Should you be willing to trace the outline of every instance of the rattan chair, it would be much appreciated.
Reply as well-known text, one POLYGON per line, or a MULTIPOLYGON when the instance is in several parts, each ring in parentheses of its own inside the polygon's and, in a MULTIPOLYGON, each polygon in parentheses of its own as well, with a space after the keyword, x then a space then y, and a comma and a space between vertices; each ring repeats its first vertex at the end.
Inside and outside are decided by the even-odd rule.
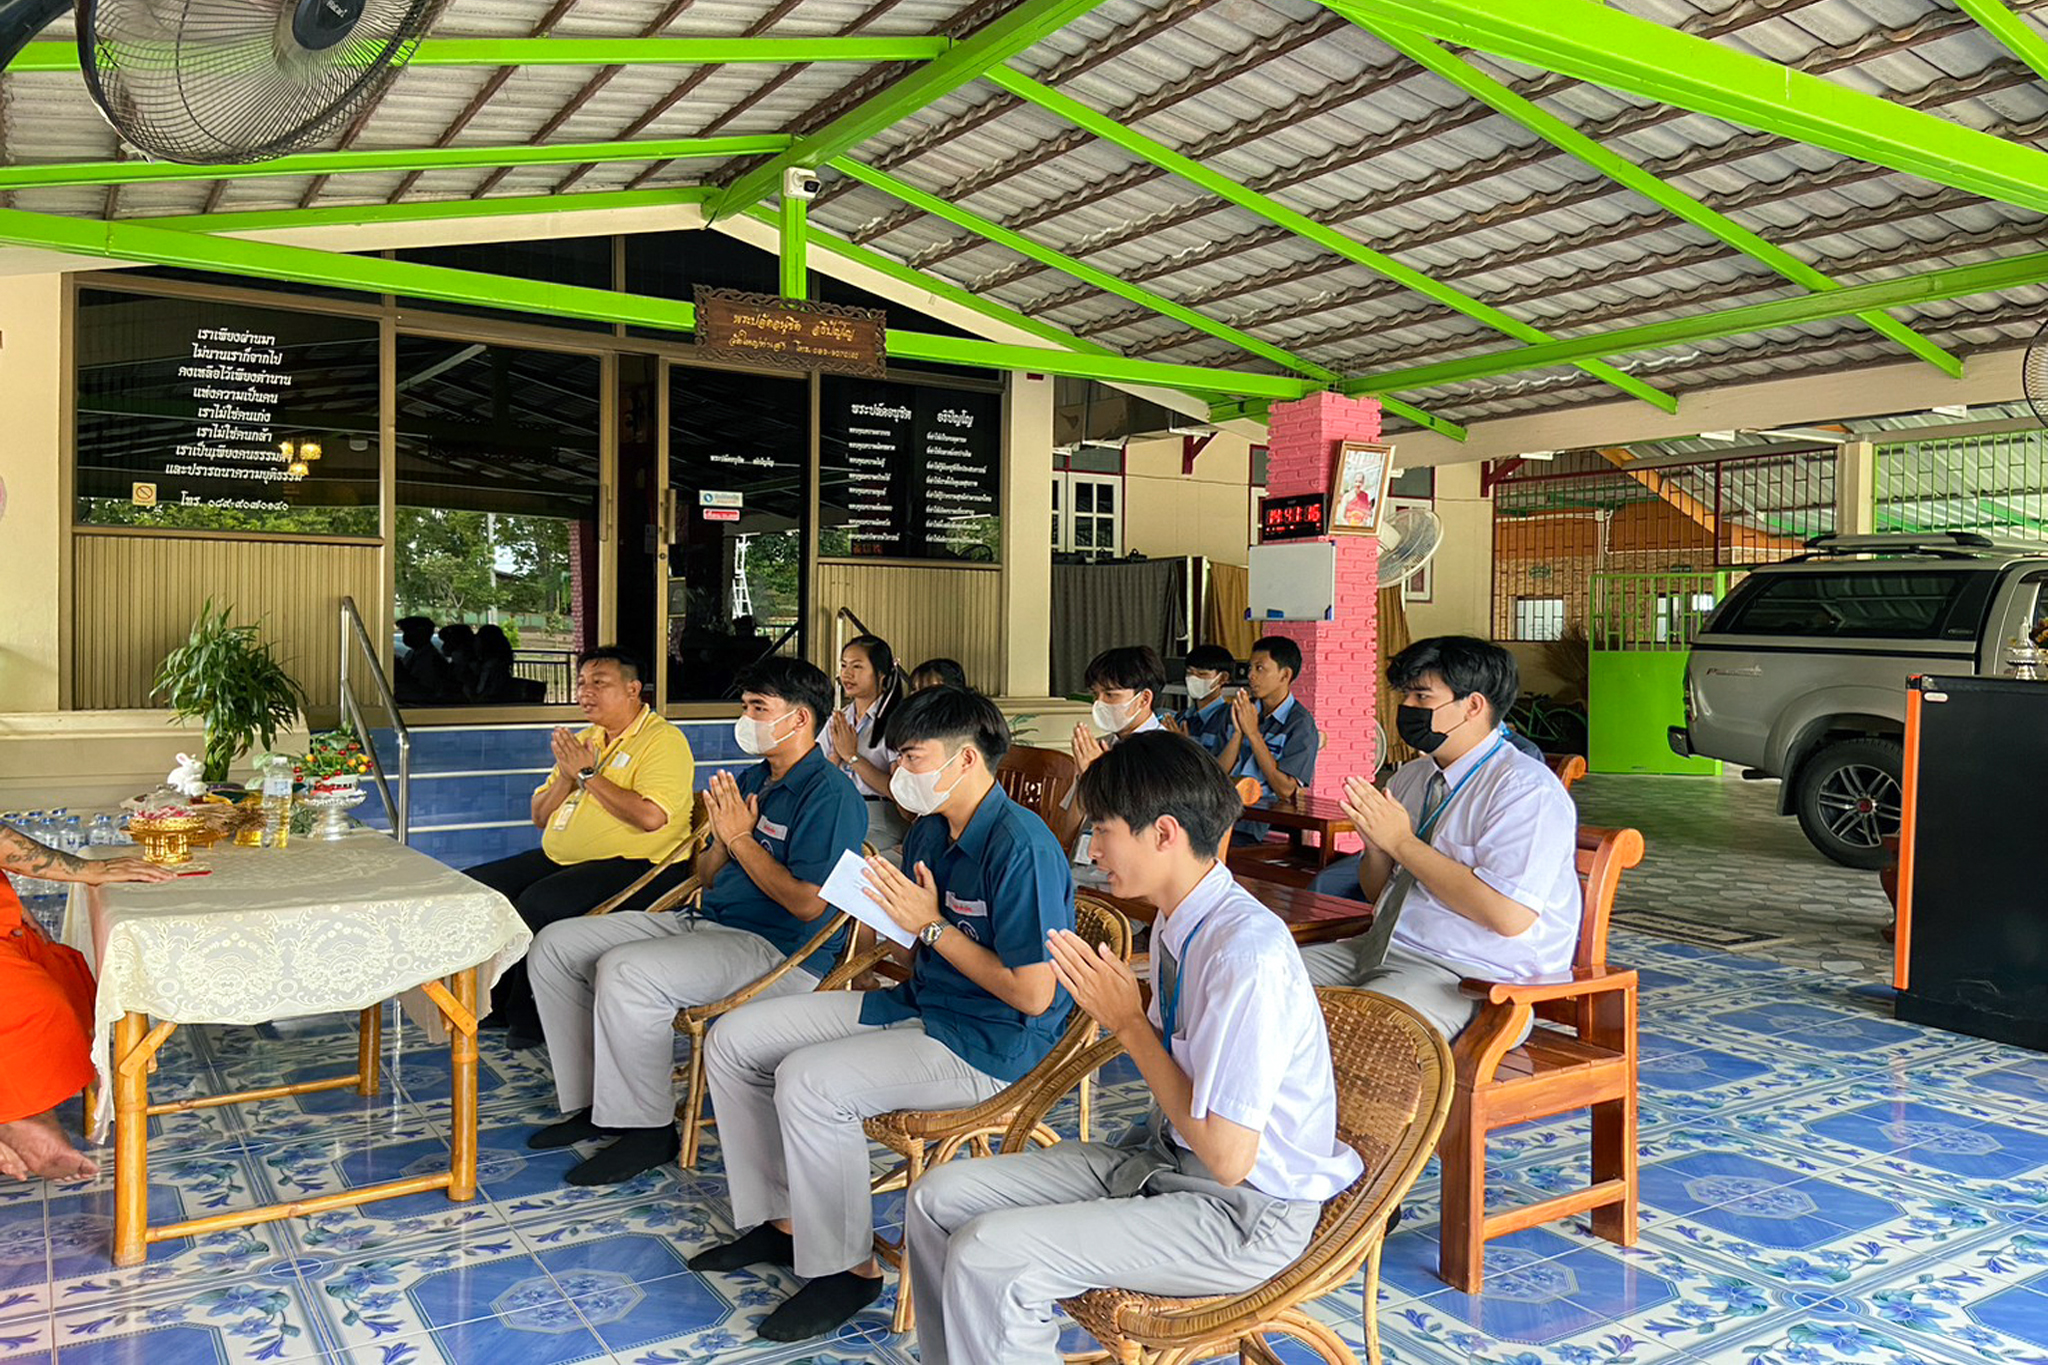
MULTIPOLYGON (((1071 1062, 1095 1041, 1100 1027, 1077 1007, 1059 1041, 1032 1072, 980 1104, 957 1110, 895 1110, 868 1118, 864 1125, 868 1138, 901 1157, 901 1164, 873 1182, 874 1193, 905 1191, 929 1170, 953 1159, 963 1148, 983 1157, 992 1153, 991 1140, 1009 1131, 1022 1107, 1040 1096, 1046 1077, 1071 1070, 1071 1062)), ((1101 899, 1082 893, 1076 901, 1076 933, 1092 947, 1105 943, 1126 962, 1132 947, 1132 929, 1123 915, 1101 899)), ((1003 1144, 1003 1151, 1018 1151, 1028 1144, 1050 1146, 1060 1138, 1043 1120, 1044 1113, 1068 1092, 1080 1086, 1078 1135, 1087 1140, 1092 1069, 1075 1073, 1037 1109, 1038 1118, 1003 1144)), ((894 1332, 908 1332, 915 1320, 911 1278, 902 1244, 876 1234, 876 1255, 899 1271, 899 1286, 892 1324, 894 1332)))
MULTIPOLYGON (((698 793, 693 802, 692 825, 689 835, 677 848, 622 890, 589 911, 589 915, 611 914, 678 862, 693 862, 698 852, 710 842, 711 830, 703 793, 698 793)), ((667 910, 694 899, 700 888, 699 878, 694 874, 647 907, 649 913, 667 910)))
MULTIPOLYGON (((1319 990, 1336 1076, 1339 1136, 1359 1153, 1365 1169, 1353 1184, 1326 1202, 1310 1243, 1293 1263, 1265 1283, 1238 1295, 1182 1299, 1103 1287, 1063 1301, 1060 1306, 1106 1349, 1069 1357, 1070 1361, 1117 1361, 1124 1365, 1185 1365, 1235 1350, 1243 1361, 1278 1362, 1267 1336, 1294 1337, 1332 1365, 1357 1365, 1355 1357, 1334 1331, 1302 1310, 1302 1304, 1351 1282, 1364 1269, 1362 1310, 1369 1361, 1381 1361, 1376 1315, 1379 1268, 1387 1220, 1432 1156, 1452 1101, 1452 1057, 1447 1043, 1413 1010, 1388 998, 1351 990, 1319 990)), ((1063 1072, 1048 1077, 1005 1134, 1005 1148, 1031 1130, 1083 1070, 1099 1068, 1123 1051, 1116 1039, 1107 1037, 1076 1057, 1063 1072)))

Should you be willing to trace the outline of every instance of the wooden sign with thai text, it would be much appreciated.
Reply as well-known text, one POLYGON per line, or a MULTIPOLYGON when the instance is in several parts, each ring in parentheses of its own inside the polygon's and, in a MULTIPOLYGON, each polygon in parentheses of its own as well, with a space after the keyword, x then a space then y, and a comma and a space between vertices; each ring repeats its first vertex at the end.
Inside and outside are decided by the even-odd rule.
POLYGON ((886 323, 882 311, 701 287, 695 289, 695 335, 699 352, 705 359, 802 371, 821 371, 873 378, 885 376, 886 323))

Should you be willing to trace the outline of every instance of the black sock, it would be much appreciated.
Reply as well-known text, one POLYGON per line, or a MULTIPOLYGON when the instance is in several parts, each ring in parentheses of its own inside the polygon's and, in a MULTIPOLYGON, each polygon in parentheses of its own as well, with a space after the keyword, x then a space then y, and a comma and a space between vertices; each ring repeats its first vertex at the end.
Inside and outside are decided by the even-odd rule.
POLYGON ((674 1160, 680 1151, 680 1137, 672 1124, 656 1128, 630 1128, 618 1130, 619 1135, 611 1145, 567 1172, 564 1178, 567 1183, 582 1186, 618 1184, 674 1160))
POLYGON ((733 1241, 712 1247, 689 1258, 687 1264, 691 1270, 709 1273, 725 1273, 753 1265, 792 1266, 795 1258, 792 1235, 765 1222, 733 1241))
POLYGON ((796 1342, 823 1336, 838 1328, 879 1297, 883 1287, 882 1278, 864 1276, 848 1271, 813 1279, 760 1323, 756 1333, 765 1341, 796 1342))

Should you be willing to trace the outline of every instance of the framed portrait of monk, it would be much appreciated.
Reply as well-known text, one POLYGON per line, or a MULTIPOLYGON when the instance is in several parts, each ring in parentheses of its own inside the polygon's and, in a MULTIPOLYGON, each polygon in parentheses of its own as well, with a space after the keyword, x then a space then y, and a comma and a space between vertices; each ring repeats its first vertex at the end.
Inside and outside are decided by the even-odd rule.
POLYGON ((1341 444, 1333 469, 1328 521, 1330 533, 1376 534, 1386 499, 1394 451, 1391 445, 1348 441, 1341 444))

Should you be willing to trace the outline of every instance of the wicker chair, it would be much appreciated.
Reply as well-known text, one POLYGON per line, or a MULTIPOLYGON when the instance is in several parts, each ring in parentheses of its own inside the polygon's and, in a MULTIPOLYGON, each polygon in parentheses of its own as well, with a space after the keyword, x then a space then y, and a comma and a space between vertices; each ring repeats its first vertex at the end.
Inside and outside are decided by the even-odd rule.
MULTIPOLYGON (((621 891, 586 913, 593 915, 608 915, 628 901, 676 863, 694 861, 696 854, 710 842, 711 830, 704 796, 700 792, 693 800, 691 833, 677 848, 621 891)), ((679 904, 693 902, 700 889, 699 879, 694 874, 647 907, 650 913, 668 910, 679 904)))
MULTIPOLYGON (((992 1154, 991 1139, 1012 1130, 1015 1138, 1005 1137, 1003 1151, 1016 1151, 1031 1143, 1048 1147, 1060 1138, 1042 1119, 1056 1101, 1079 1085, 1079 1137, 1087 1139, 1092 1068, 1072 1073, 1055 1094, 1044 1092, 1045 1077, 1072 1072, 1071 1062, 1095 1041, 1100 1028, 1077 1007, 1059 1041, 1032 1072, 981 1103, 965 1109, 928 1111, 896 1110, 870 1117, 864 1124, 867 1137, 900 1157, 902 1163, 873 1182, 877 1194, 907 1189, 929 1170, 954 1158, 964 1147, 980 1157, 992 1154), (1021 1107, 1043 1096, 1035 1120, 1018 1131, 1012 1128, 1021 1107)), ((1123 915, 1100 899, 1084 893, 1076 898, 1076 933, 1091 946, 1106 944, 1127 962, 1133 941, 1130 925, 1123 915)), ((899 1270, 899 1286, 892 1326, 897 1334, 910 1330, 915 1320, 911 1278, 902 1244, 875 1235, 876 1256, 899 1270)))
MULTIPOLYGON (((1379 1266, 1388 1217, 1416 1180, 1435 1148, 1452 1100, 1452 1059, 1448 1045, 1418 1014, 1396 1001, 1359 991, 1319 989, 1336 1075, 1339 1136, 1359 1153, 1365 1169, 1352 1185, 1327 1201, 1309 1244, 1293 1263, 1265 1283, 1238 1295, 1198 1298, 1161 1297, 1113 1288, 1096 1289, 1061 1302, 1062 1308, 1106 1349, 1069 1360, 1112 1360, 1128 1365, 1184 1365, 1236 1350, 1242 1361, 1278 1362, 1266 1336, 1293 1337, 1332 1365, 1356 1365, 1356 1358, 1334 1331, 1302 1310, 1302 1304, 1351 1282, 1364 1268, 1363 1311, 1368 1358, 1375 1365, 1381 1360, 1376 1314, 1379 1266)), ((1027 1133, 1081 1070, 1098 1068, 1122 1051, 1117 1040, 1108 1037, 1075 1058, 1064 1072, 1048 1076, 1031 1104, 1020 1110, 1004 1140, 1027 1133)))

